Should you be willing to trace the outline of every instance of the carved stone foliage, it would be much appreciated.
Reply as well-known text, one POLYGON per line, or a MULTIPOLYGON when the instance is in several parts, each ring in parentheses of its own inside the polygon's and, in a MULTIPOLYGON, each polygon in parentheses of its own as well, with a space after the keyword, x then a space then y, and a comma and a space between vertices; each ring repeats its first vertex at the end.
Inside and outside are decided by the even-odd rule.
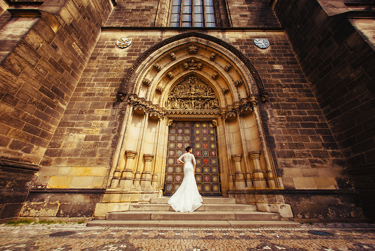
POLYGON ((149 79, 143 79, 142 83, 144 83, 142 84, 148 87, 150 86, 151 82, 149 79))
POLYGON ((211 109, 215 109, 219 108, 219 104, 218 99, 215 94, 212 88, 205 83, 194 75, 189 75, 191 76, 186 77, 183 81, 175 86, 169 95, 168 99, 165 106, 168 109, 185 109, 190 110, 211 109))
POLYGON ((232 67, 232 65, 231 64, 227 64, 224 69, 227 73, 232 67))
POLYGON ((156 64, 155 63, 153 67, 157 70, 156 71, 160 72, 159 71, 161 70, 161 66, 157 63, 156 64))
POLYGON ((212 76, 212 79, 216 80, 218 78, 219 74, 215 72, 216 73, 212 74, 211 78, 212 76))
POLYGON ((142 115, 148 114, 150 119, 156 120, 163 119, 165 114, 164 109, 163 109, 158 106, 153 104, 149 101, 146 101, 145 99, 137 97, 137 96, 133 94, 129 96, 129 104, 133 106, 133 111, 135 114, 142 115))
POLYGON ((230 110, 222 113, 222 116, 223 120, 228 120, 226 121, 234 120, 237 116, 237 111, 233 109, 234 110, 230 110))
MULTIPOLYGON (((138 58, 136 62, 128 71, 119 89, 119 93, 127 93, 127 87, 139 66, 143 63, 143 61, 149 57, 152 53, 166 45, 179 40, 188 38, 195 37, 207 40, 215 43, 229 50, 241 60, 249 70, 256 82, 261 98, 264 102, 268 100, 268 95, 265 89, 261 79, 257 71, 249 59, 245 56, 233 46, 227 43, 222 40, 212 36, 206 34, 195 32, 186 32, 173 37, 168 38, 156 44, 147 50, 138 58)), ((192 45, 188 48, 189 54, 197 54, 198 47, 192 45)), ((134 88, 131 85, 130 88, 134 88)), ((118 101, 121 102, 121 100, 118 101)))
POLYGON ((239 79, 234 82, 234 83, 236 87, 237 87, 243 84, 243 83, 242 79, 239 79))
POLYGON ((174 78, 174 74, 172 72, 168 72, 167 75, 170 79, 173 79, 174 78))
POLYGON ((194 45, 190 45, 188 48, 189 55, 190 54, 197 54, 198 48, 198 47, 194 45))
POLYGON ((185 62, 184 61, 183 66, 185 70, 191 69, 189 70, 194 70, 196 69, 201 70, 203 66, 203 64, 193 59, 190 60, 185 62))

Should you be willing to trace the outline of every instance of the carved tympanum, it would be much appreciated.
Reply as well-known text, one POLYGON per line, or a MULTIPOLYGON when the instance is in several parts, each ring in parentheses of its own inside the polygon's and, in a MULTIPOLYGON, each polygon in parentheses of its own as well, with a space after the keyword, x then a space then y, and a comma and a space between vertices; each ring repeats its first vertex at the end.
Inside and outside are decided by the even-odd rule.
POLYGON ((219 108, 219 104, 218 99, 215 94, 212 88, 195 76, 191 75, 175 86, 169 95, 168 99, 166 102, 166 109, 187 109, 191 110, 196 109, 212 109, 219 108))

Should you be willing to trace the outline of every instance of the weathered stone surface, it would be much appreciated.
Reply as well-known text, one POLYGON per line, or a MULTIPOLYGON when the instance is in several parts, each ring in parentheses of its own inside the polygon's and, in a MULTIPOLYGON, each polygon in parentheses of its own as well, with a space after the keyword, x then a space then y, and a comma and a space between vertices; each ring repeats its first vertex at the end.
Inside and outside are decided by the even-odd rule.
POLYGON ((26 202, 28 203, 24 203, 19 215, 21 217, 52 217, 56 216, 56 214, 60 205, 58 204, 60 203, 47 203, 41 202, 37 203, 33 202, 26 202))
POLYGON ((2 93, 0 97, 0 107, 6 106, 8 108, 2 110, 0 117, 1 126, 7 126, 12 129, 5 133, 2 140, 16 138, 20 142, 24 143, 27 148, 16 147, 15 143, 0 145, 5 151, 1 151, 1 157, 12 157, 17 160, 39 164, 46 148, 52 136, 76 85, 79 77, 95 43, 100 30, 100 26, 107 18, 111 9, 110 1, 99 0, 93 5, 80 4, 76 8, 71 0, 63 2, 60 1, 57 7, 52 1, 44 4, 43 8, 55 7, 60 9, 63 7, 76 14, 74 17, 79 24, 73 30, 71 24, 59 19, 59 11, 55 11, 56 16, 45 12, 41 18, 17 18, 9 20, 0 31, 0 65, 0 88, 2 93))
MULTIPOLYGON (((374 87, 374 72, 375 58, 373 34, 375 23, 369 19, 360 19, 356 21, 355 16, 363 16, 365 8, 356 8, 356 12, 351 13, 352 19, 340 13, 352 11, 354 7, 347 6, 341 1, 322 1, 318 0, 306 1, 302 4, 297 1, 276 1, 275 11, 287 33, 302 69, 308 80, 312 85, 313 92, 328 123, 330 129, 336 141, 324 136, 327 129, 321 130, 315 129, 317 136, 322 137, 326 144, 322 144, 323 149, 315 150, 312 157, 319 158, 329 155, 333 156, 338 153, 329 150, 340 148, 342 155, 346 158, 351 170, 351 174, 359 178, 352 177, 356 187, 362 189, 362 180, 374 175, 373 167, 375 162, 374 155, 375 144, 374 139, 374 87), (306 13, 300 16, 296 13, 306 13)), ((328 188, 332 185, 323 185, 321 180, 316 180, 320 186, 328 188)), ((372 204, 365 198, 364 203, 372 204)), ((373 181, 370 189, 375 189, 373 181)), ((367 216, 373 218, 373 213, 367 216)))
POLYGON ((291 209, 291 206, 287 204, 271 204, 261 203, 257 203, 256 206, 257 206, 257 210, 261 212, 274 212, 279 213, 281 217, 286 218, 293 218, 293 213, 291 209))

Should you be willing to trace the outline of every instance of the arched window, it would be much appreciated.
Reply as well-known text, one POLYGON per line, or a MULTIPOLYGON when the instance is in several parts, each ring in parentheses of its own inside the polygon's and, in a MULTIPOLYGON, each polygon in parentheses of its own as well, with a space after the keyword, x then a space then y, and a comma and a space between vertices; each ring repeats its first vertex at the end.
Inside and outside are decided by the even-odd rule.
POLYGON ((170 23, 170 27, 216 27, 214 11, 213 0, 172 0, 172 7, 170 23))

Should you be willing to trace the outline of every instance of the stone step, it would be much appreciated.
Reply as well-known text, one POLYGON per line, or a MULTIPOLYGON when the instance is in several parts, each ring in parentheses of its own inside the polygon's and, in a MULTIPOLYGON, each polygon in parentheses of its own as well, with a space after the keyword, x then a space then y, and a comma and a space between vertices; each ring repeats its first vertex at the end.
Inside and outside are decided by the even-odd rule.
MULTIPOLYGON (((218 197, 203 197, 203 204, 236 204, 235 200, 234 198, 218 197)), ((167 204, 168 201, 170 197, 161 197, 157 198, 151 198, 151 204, 167 204)))
MULTIPOLYGON (((255 211, 257 210, 255 205, 233 204, 204 204, 195 211, 210 211, 208 212, 217 211, 255 211)), ((170 205, 166 204, 131 204, 130 207, 129 211, 174 211, 172 207, 170 205)))
POLYGON ((204 227, 208 228, 212 227, 248 227, 252 228, 265 227, 300 227, 300 223, 291 221, 191 221, 169 220, 143 220, 125 221, 121 221, 95 220, 87 223, 88 227, 147 227, 200 227, 200 228, 204 227))
POLYGON ((271 221, 280 220, 280 215, 276 213, 258 212, 213 212, 194 212, 190 213, 170 212, 160 211, 162 212, 139 212, 129 211, 127 212, 112 212, 107 214, 106 219, 110 221, 113 220, 117 221, 122 220, 126 221, 139 220, 173 220, 180 221, 178 220, 189 221, 253 221, 271 221))

